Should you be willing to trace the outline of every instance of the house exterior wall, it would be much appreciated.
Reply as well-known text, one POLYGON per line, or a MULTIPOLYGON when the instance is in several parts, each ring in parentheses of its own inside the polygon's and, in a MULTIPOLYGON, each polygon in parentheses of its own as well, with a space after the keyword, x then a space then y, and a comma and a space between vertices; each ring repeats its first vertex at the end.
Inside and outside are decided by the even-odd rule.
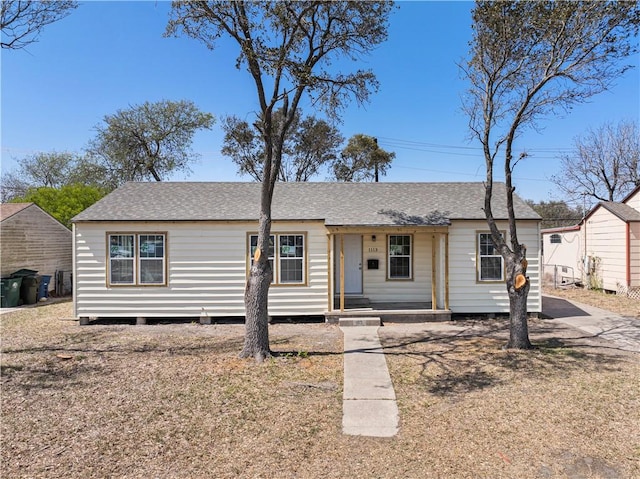
POLYGON ((412 278, 407 280, 401 279, 396 280, 388 279, 388 244, 387 235, 376 234, 376 242, 372 242, 371 235, 363 235, 363 295, 373 302, 427 302, 431 301, 432 254, 431 249, 432 242, 431 233, 422 232, 406 233, 412 235, 412 278), (379 270, 367 270, 367 259, 379 259, 379 270))
POLYGON ((37 271, 42 275, 48 275, 52 277, 48 287, 52 290, 55 286, 55 271, 72 271, 72 232, 56 220, 34 204, 3 220, 0 227, 0 274, 3 278, 20 269, 29 269, 37 271))
MULTIPOLYGON (((74 313, 77 317, 199 317, 203 312, 210 317, 244 316, 244 291, 248 269, 248 235, 257 233, 257 224, 252 222, 79 222, 74 225, 74 313), (166 286, 108 286, 107 281, 107 233, 166 233, 166 286)), ((413 276, 411 280, 387 280, 387 232, 376 233, 376 241, 372 241, 372 234, 363 234, 363 294, 373 302, 430 302, 432 297, 432 260, 435 246, 438 307, 442 308, 445 294, 445 244, 448 240, 448 257, 449 305, 453 313, 509 313, 509 303, 505 282, 486 283, 477 281, 477 233, 487 231, 486 221, 457 221, 448 228, 448 233, 401 230, 397 234, 411 234, 413 238, 413 276), (367 270, 367 259, 379 259, 380 269, 367 270)), ((273 222, 272 233, 303 233, 306 239, 306 285, 272 285, 269 294, 269 311, 272 316, 321 315, 328 310, 331 296, 329 279, 331 275, 330 262, 336 253, 324 224, 318 221, 303 222, 273 222)), ((539 225, 537 221, 519 222, 519 240, 527 245, 528 275, 532 282, 527 304, 530 312, 541 312, 539 225)), ((498 223, 501 230, 508 231, 508 224, 498 223)))
MULTIPOLYGON (((477 249, 476 245, 478 232, 488 232, 486 221, 459 221, 453 223, 449 229, 449 284, 450 308, 453 313, 509 313, 509 300, 505 282, 477 282, 477 249)), ((518 238, 520 242, 527 245, 528 276, 531 284, 527 303, 529 312, 540 312, 542 303, 541 298, 540 275, 540 236, 539 223, 535 221, 523 221, 518 223, 518 238)), ((508 222, 498 222, 498 226, 501 231, 508 232, 508 222)))
POLYGON ((543 264, 543 281, 553 284, 555 278, 558 284, 569 283, 583 280, 583 273, 584 241, 581 229, 564 231, 558 229, 548 232, 543 231, 542 235, 543 253, 542 251, 543 264), (552 235, 559 235, 561 243, 552 243, 551 240, 552 235))
POLYGON ((629 266, 630 278, 630 286, 634 288, 640 287, 640 222, 631 222, 629 225, 629 250, 630 262, 629 266))
POLYGON ((618 283, 626 285, 627 281, 627 265, 626 261, 627 249, 627 224, 604 208, 600 207, 595 210, 587 220, 585 229, 587 249, 585 254, 591 258, 589 267, 591 275, 588 283, 590 287, 607 289, 616 292, 618 283))
POLYGON ((640 189, 626 199, 625 204, 626 204, 638 211, 640 211, 640 189))
MULTIPOLYGON (((257 224, 246 222, 129 223, 76 223, 74 228, 75 240, 75 267, 74 314, 79 317, 199 317, 203 312, 211 317, 244 316, 244 291, 248 268, 248 235, 257 233, 257 224), (166 233, 167 269, 167 286, 160 287, 142 286, 109 287, 106 280, 107 268, 107 232, 166 233)), ((269 296, 269 310, 271 315, 317 315, 326 311, 328 303, 328 273, 326 232, 322 223, 303 222, 299 223, 273 223, 272 232, 303 233, 306 239, 306 271, 307 283, 303 285, 271 286, 269 296)))

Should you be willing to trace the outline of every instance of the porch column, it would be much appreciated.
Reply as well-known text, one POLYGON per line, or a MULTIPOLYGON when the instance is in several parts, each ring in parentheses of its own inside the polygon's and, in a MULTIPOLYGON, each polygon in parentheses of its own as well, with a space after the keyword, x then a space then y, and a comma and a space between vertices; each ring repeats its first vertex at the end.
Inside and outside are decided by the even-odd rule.
POLYGON ((432 252, 432 273, 431 277, 432 281, 432 309, 437 311, 437 292, 436 285, 437 279, 436 281, 437 276, 436 271, 437 271, 436 266, 436 235, 432 233, 432 242, 431 246, 432 252))
POLYGON ((340 232, 340 311, 343 312, 345 304, 344 291, 344 235, 340 232))
POLYGON ((445 232, 444 236, 445 242, 445 273, 444 271, 445 277, 445 301, 444 306, 445 310, 450 310, 449 303, 449 234, 445 232))

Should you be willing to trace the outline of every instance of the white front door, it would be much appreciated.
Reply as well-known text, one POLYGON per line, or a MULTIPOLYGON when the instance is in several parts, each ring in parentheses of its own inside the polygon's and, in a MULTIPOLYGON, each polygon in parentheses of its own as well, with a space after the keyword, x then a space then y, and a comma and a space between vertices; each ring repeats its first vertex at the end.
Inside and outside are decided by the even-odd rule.
MULTIPOLYGON (((362 235, 344 235, 344 290, 345 294, 362 294, 362 235)), ((340 293, 340 236, 337 234, 335 247, 336 253, 336 265, 335 269, 336 275, 336 289, 335 291, 336 295, 340 293)))

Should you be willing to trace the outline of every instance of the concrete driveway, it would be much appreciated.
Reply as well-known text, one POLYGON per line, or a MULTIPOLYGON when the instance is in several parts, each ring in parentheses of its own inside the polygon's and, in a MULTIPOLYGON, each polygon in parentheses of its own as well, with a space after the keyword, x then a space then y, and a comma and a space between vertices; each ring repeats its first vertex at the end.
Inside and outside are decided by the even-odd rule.
POLYGON ((621 316, 609 311, 561 298, 544 295, 543 300, 543 313, 548 321, 560 323, 574 327, 592 336, 602 338, 613 342, 618 348, 629 351, 640 352, 640 319, 621 316))

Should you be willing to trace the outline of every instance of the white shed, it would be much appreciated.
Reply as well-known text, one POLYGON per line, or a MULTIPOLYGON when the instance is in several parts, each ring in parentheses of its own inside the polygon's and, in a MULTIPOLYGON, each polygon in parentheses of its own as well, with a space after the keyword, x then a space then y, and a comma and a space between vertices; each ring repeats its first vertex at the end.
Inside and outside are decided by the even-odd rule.
POLYGON ((638 195, 639 187, 635 192, 620 203, 614 202, 601 202, 588 214, 583 222, 583 231, 588 268, 587 272, 591 286, 634 296, 640 296, 640 211, 631 206, 638 195))

